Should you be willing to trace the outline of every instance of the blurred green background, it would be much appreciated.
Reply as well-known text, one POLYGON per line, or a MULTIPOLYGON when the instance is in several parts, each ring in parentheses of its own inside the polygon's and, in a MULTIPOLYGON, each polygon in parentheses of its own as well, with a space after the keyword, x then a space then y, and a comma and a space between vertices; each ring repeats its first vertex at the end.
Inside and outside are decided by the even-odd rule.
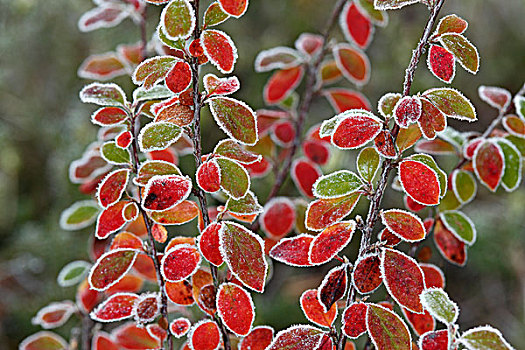
MULTIPOLYGON (((76 186, 69 183, 67 173, 69 163, 80 156, 86 146, 95 138, 97 128, 90 123, 89 117, 94 108, 80 103, 77 93, 86 82, 76 77, 76 70, 88 54, 113 50, 118 43, 135 43, 139 37, 138 29, 128 19, 116 28, 81 34, 75 25, 82 13, 94 6, 89 0, 0 0, 0 349, 15 349, 20 340, 37 330, 30 321, 38 309, 52 301, 74 298, 75 288, 61 289, 55 282, 59 269, 73 259, 87 259, 86 243, 93 229, 67 233, 58 227, 60 211, 82 197, 76 186)), ((462 309, 459 321, 463 329, 480 324, 490 324, 502 330, 507 339, 518 349, 525 347, 525 190, 523 186, 516 192, 491 194, 482 188, 476 201, 465 209, 478 227, 478 241, 468 252, 470 258, 466 268, 455 268, 435 254, 433 260, 446 271, 448 292, 462 309)), ((477 86, 482 85, 499 85, 516 93, 525 81, 525 0, 448 0, 441 14, 456 13, 471 22, 466 35, 481 51, 481 69, 475 77, 459 68, 453 86, 464 92, 478 108, 479 123, 451 123, 462 130, 484 128, 496 114, 477 97, 477 86)), ((240 52, 235 72, 243 87, 236 96, 255 108, 263 108, 261 92, 268 75, 253 73, 253 61, 258 51, 280 45, 290 46, 302 31, 317 32, 324 26, 334 0, 252 0, 247 14, 239 20, 229 21, 220 27, 231 34, 240 52)), ((390 12, 390 24, 385 28, 378 28, 368 52, 373 70, 370 83, 362 89, 372 102, 386 92, 400 90, 406 66, 427 17, 427 10, 422 4, 390 12)), ((280 329, 294 323, 306 322, 296 300, 303 290, 317 286, 328 267, 313 270, 293 269, 276 264, 274 279, 263 296, 256 296, 258 324, 268 323, 280 329)), ((417 72, 413 92, 440 85, 421 64, 417 72)), ((308 120, 309 126, 334 114, 325 100, 315 102, 308 120)), ((208 152, 222 135, 208 117, 204 124, 204 147, 208 152)), ((325 171, 353 164, 353 155, 338 154, 325 171)), ((267 193, 271 179, 255 183, 254 188, 258 193, 267 193)), ((397 195, 386 196, 385 207, 402 206, 397 195)), ((131 84, 128 78, 117 78, 117 82, 131 92, 131 84)), ((446 168, 453 166, 454 161, 443 157, 437 160, 446 168)), ((283 193, 298 195, 288 180, 283 193)), ((148 32, 152 33, 157 23, 153 19, 148 26, 148 32)), ((182 158, 183 168, 194 160, 182 158)), ((157 9, 150 11, 150 19, 157 15, 157 9)), ((364 214, 364 200, 357 211, 364 214)))

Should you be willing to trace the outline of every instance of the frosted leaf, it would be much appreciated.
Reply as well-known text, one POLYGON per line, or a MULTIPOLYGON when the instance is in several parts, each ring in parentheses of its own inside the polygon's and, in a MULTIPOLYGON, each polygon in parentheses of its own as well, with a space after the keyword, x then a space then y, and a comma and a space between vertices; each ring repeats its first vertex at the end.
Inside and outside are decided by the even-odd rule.
POLYGON ((440 288, 429 288, 423 292, 420 296, 421 302, 426 310, 428 310, 431 315, 441 322, 448 324, 446 325, 455 323, 459 314, 459 309, 457 305, 452 301, 451 301, 446 292, 445 292, 440 288))

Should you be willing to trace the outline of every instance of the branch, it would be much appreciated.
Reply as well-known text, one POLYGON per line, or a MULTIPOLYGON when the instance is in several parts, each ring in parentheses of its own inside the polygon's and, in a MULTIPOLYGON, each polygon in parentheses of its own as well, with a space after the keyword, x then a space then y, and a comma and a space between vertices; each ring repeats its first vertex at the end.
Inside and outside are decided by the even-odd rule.
MULTIPOLYGON (((372 198, 370 204, 367 218, 365 226, 362 230, 363 233, 357 260, 364 255, 368 249, 372 236, 374 226, 378 219, 382 200, 387 186, 390 173, 392 169, 396 168, 397 160, 388 159, 383 163, 381 175, 376 192, 372 198)), ((415 72, 425 48, 428 44, 431 33, 445 0, 438 0, 433 7, 421 38, 413 51, 411 60, 406 70, 403 88, 403 96, 409 96, 411 87, 414 79, 415 72)), ((399 132, 399 127, 396 123, 391 131, 394 141, 395 141, 399 132)), ((346 342, 346 337, 342 335, 338 346, 338 350, 344 349, 346 342)), ((353 286, 348 295, 352 295, 352 300, 355 295, 353 286)), ((349 296, 347 300, 347 305, 351 301, 349 296)))
POLYGON ((302 95, 300 104, 298 117, 295 123, 295 129, 296 137, 288 155, 287 156, 280 171, 277 176, 273 186, 271 189, 266 202, 276 196, 288 175, 294 156, 302 142, 302 135, 306 116, 310 108, 315 92, 315 85, 318 71, 320 64, 324 58, 327 50, 329 36, 347 0, 338 0, 327 23, 322 33, 323 41, 323 47, 321 51, 314 61, 307 66, 307 77, 305 89, 302 95))
MULTIPOLYGON (((192 71, 193 105, 194 109, 193 126, 193 135, 191 135, 194 148, 194 156, 197 170, 202 163, 202 147, 201 124, 201 110, 203 105, 203 101, 200 92, 200 74, 198 58, 192 57, 190 66, 192 71)), ((205 228, 210 224, 210 220, 208 210, 207 199, 204 192, 200 187, 195 187, 195 194, 199 201, 205 228)), ((193 35, 193 39, 196 40, 200 38, 201 32, 199 21, 199 0, 194 0, 193 7, 196 17, 195 29, 193 35)), ((230 350, 231 348, 228 332, 218 317, 215 317, 215 321, 218 323, 222 336, 225 350, 230 350)), ((216 290, 220 284, 217 267, 210 263, 210 268, 215 288, 216 290)))

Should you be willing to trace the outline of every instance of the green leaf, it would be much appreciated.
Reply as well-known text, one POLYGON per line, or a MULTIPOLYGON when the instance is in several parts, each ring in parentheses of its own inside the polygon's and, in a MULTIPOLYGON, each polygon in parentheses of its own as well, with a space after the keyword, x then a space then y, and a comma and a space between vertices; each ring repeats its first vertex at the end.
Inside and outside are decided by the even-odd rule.
POLYGON ((463 204, 469 203, 475 196, 477 192, 477 184, 474 177, 471 173, 464 170, 458 169, 452 173, 452 188, 455 195, 458 200, 463 204))
POLYGON ((260 213, 263 211, 263 207, 259 204, 256 196, 252 191, 248 191, 244 197, 240 199, 229 198, 226 204, 226 209, 234 214, 241 215, 252 215, 260 213))
POLYGON ((168 98, 174 96, 173 92, 163 85, 157 85, 148 90, 143 87, 140 87, 134 90, 133 95, 133 99, 134 103, 137 103, 143 101, 156 100, 168 98))
POLYGON ((453 191, 447 191, 445 195, 440 201, 438 208, 439 211, 443 211, 452 210, 458 209, 461 205, 461 203, 458 199, 453 191))
POLYGON ((335 198, 351 194, 360 189, 364 184, 357 174, 354 173, 347 170, 342 170, 321 177, 313 184, 313 192, 315 197, 324 199, 335 198))
POLYGON ((148 152, 158 150, 163 150, 165 149, 177 141, 182 135, 182 128, 173 123, 167 122, 153 122, 144 126, 139 134, 138 139, 140 150, 143 152, 148 152))
POLYGON ((87 227, 93 223, 96 219, 100 210, 97 203, 92 200, 87 200, 81 201, 75 203, 68 208, 63 211, 61 215, 59 223, 61 228, 68 231, 77 230, 87 227))
POLYGON ((367 147, 362 150, 359 154, 357 160, 357 169, 359 174, 367 183, 371 183, 378 171, 380 164, 380 157, 378 153, 374 147, 367 147))
POLYGON ((477 120, 475 108, 469 100, 460 92, 454 89, 448 88, 435 88, 427 90, 423 94, 423 96, 429 99, 441 112, 450 117, 471 122, 477 120))
POLYGON ((376 304, 367 304, 366 322, 367 330, 374 345, 377 350, 408 350, 412 349, 411 345, 412 341, 408 328, 401 318, 396 314, 386 308, 376 304))
POLYGON ((149 90, 156 84, 165 78, 176 62, 181 61, 177 58, 172 56, 155 56, 144 61, 139 64, 132 75, 132 79, 134 84, 139 85, 144 84, 143 87, 145 90, 149 90))
POLYGON ((342 119, 343 119, 347 116, 340 114, 337 115, 329 119, 323 121, 321 126, 319 130, 319 134, 321 138, 328 137, 326 136, 331 136, 334 132, 336 127, 342 119))
POLYGON ((439 288, 431 288, 426 290, 420 295, 421 301, 425 309, 434 317, 441 322, 446 324, 450 324, 455 323, 459 314, 459 310, 457 305, 452 301, 449 298, 447 294, 443 289, 439 288))
POLYGON ((374 8, 373 0, 359 0, 355 2, 359 9, 362 10, 362 13, 366 14, 369 19, 376 25, 383 27, 387 25, 388 21, 388 16, 386 12, 381 11, 374 8))
POLYGON ((260 160, 263 157, 246 150, 242 145, 233 140, 229 139, 225 139, 220 141, 216 146, 213 153, 224 157, 232 159, 244 164, 251 164, 260 160))
POLYGON ((446 211, 441 213, 440 212, 440 217, 445 227, 452 233, 460 240, 470 245, 474 244, 476 237, 476 230, 473 222, 463 213, 459 211, 446 211))
MULTIPOLYGON (((498 138, 497 143, 501 148, 503 152, 505 160, 505 165, 504 174, 502 178, 502 185, 506 191, 510 192, 518 188, 521 182, 522 176, 522 168, 523 160, 517 147, 511 142, 506 139, 502 138, 498 138)), ((525 143, 525 140, 522 139, 522 143, 525 143)))
POLYGON ((204 23, 205 27, 210 27, 215 26, 224 22, 230 17, 228 14, 223 11, 218 1, 214 2, 209 6, 205 12, 204 17, 204 23))
POLYGON ((243 102, 227 97, 215 97, 208 100, 210 105, 211 112, 215 120, 221 129, 230 137, 243 144, 252 146, 256 144, 258 140, 258 136, 256 118, 255 112, 243 102))
POLYGON ((447 174, 438 166, 433 157, 427 154, 415 154, 408 159, 418 161, 426 165, 435 171, 438 177, 440 185, 440 197, 444 196, 447 190, 447 186, 448 178, 447 174))
POLYGON ((166 36, 168 38, 172 40, 184 39, 189 37, 192 34, 195 27, 195 14, 193 8, 188 0, 173 0, 165 7, 161 15, 161 28, 166 36))
POLYGON ((387 93, 381 97, 378 103, 378 110, 382 116, 386 118, 392 115, 394 108, 399 100, 402 98, 402 95, 398 93, 387 93))
POLYGON ((444 34, 440 36, 439 40, 445 48, 453 54, 463 68, 469 72, 475 74, 479 69, 479 55, 477 50, 475 46, 470 43, 463 35, 454 33, 449 34, 444 34))
POLYGON ((138 171, 137 177, 134 178, 133 181, 136 185, 141 186, 146 186, 148 182, 153 176, 160 175, 183 175, 180 171, 177 166, 172 163, 166 161, 158 160, 151 160, 143 163, 138 171))
POLYGON ((93 83, 84 87, 81 91, 79 95, 82 102, 87 103, 91 103, 103 106, 125 106, 127 102, 125 95, 122 89, 117 85, 113 83, 105 84, 97 83, 93 83))
POLYGON ((380 10, 387 10, 398 9, 408 5, 420 2, 420 0, 374 0, 374 5, 375 9, 380 10))
POLYGON ((57 280, 58 284, 62 287, 67 287, 75 285, 79 283, 84 280, 88 273, 92 265, 88 262, 79 260, 71 262, 64 266, 59 273, 57 280))
POLYGON ((512 143, 519 151, 522 157, 525 157, 525 140, 522 138, 512 135, 508 135, 504 137, 504 138, 512 143))
POLYGON ((516 95, 518 96, 515 96, 513 101, 515 106, 516 113, 519 115, 522 120, 525 120, 525 97, 520 95, 516 95))
POLYGON ((482 326, 480 327, 472 328, 463 333, 459 340, 467 349, 472 350, 512 350, 514 349, 503 337, 500 331, 490 326, 482 326))
POLYGON ((231 197, 235 199, 240 199, 245 196, 250 186, 250 179, 248 174, 245 168, 235 161, 225 158, 220 157, 216 159, 218 165, 219 165, 221 176, 221 188, 231 197))
POLYGON ((109 141, 104 143, 101 149, 101 155, 104 160, 111 164, 116 165, 128 165, 131 161, 131 156, 128 150, 121 148, 116 145, 115 141, 109 141))

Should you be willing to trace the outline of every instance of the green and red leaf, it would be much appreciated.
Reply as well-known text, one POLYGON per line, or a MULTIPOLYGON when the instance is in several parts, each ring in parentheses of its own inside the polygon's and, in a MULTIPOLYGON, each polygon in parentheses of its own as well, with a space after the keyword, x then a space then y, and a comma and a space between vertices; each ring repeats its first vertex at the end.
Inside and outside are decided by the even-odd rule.
POLYGON ((388 229, 391 232, 402 239, 408 242, 415 242, 423 240, 426 236, 426 232, 422 220, 414 214, 398 209, 393 209, 381 212, 381 218, 383 223, 388 229))
POLYGON ((482 100, 491 106, 500 110, 504 110, 510 105, 512 97, 509 91, 503 88, 491 86, 482 86, 484 85, 478 87, 478 94, 482 100))
POLYGON ((113 83, 108 83, 104 84, 100 83, 93 83, 84 87, 81 91, 79 95, 82 102, 87 103, 91 103, 96 104, 102 106, 113 106, 124 107, 127 102, 126 97, 121 87, 113 83))
POLYGON ((46 331, 40 331, 26 338, 20 343, 19 348, 21 350, 65 350, 69 348, 67 342, 60 336, 52 332, 46 331))
POLYGON ((223 257, 233 275, 237 277, 244 285, 258 292, 263 292, 268 266, 264 256, 264 242, 260 237, 244 227, 234 222, 224 221, 219 232, 220 248, 223 257))
POLYGON ((104 81, 110 80, 116 77, 127 73, 126 63, 114 52, 108 52, 101 54, 91 55, 85 59, 79 68, 77 73, 80 78, 90 79, 104 81))
POLYGON ((220 170, 220 187, 227 195, 235 199, 239 199, 244 197, 248 191, 250 186, 250 178, 248 172, 242 165, 235 161, 224 157, 220 157, 215 159, 220 170))
POLYGON ((90 287, 97 291, 104 291, 118 282, 126 275, 133 265, 138 253, 135 249, 123 248, 112 250, 102 255, 91 269, 88 279, 90 287))
POLYGON ((228 95, 238 91, 240 87, 240 83, 237 77, 233 76, 234 77, 219 78, 213 74, 208 74, 204 76, 203 81, 206 92, 210 95, 228 95))
POLYGON ((513 348, 503 337, 500 331, 490 326, 482 326, 473 328, 466 331, 460 336, 459 342, 465 346, 469 350, 512 350, 513 348))
POLYGON ((439 40, 442 45, 450 52, 453 54, 456 59, 464 69, 471 73, 476 74, 479 68, 479 54, 475 46, 468 41, 463 35, 455 33, 448 33, 440 35, 439 40))
POLYGON ((182 136, 183 130, 181 127, 174 123, 163 121, 156 122, 152 122, 145 125, 141 130, 138 136, 138 141, 141 152, 148 152, 162 150, 167 148, 178 140, 182 136))
POLYGON ((321 234, 317 235, 311 243, 308 255, 310 263, 316 265, 327 263, 331 260, 343 249, 349 244, 353 236, 356 226, 354 220, 346 222, 340 222, 330 226, 323 230, 321 234))
POLYGON ((192 34, 195 28, 195 13, 192 6, 188 0, 172 0, 163 10, 161 16, 160 28, 159 28, 168 39, 173 40, 186 39, 192 34))
POLYGON ((491 140, 485 140, 479 144, 474 153, 473 158, 473 167, 476 175, 482 184, 483 184, 493 192, 496 190, 500 183, 504 174, 505 166, 505 156, 500 146, 491 140))
POLYGON ((209 99, 210 109, 215 120, 221 129, 230 137, 242 144, 249 145, 254 145, 258 142, 257 121, 255 112, 248 106, 244 102, 227 97, 214 97, 209 99))
POLYGON ((358 193, 354 193, 349 195, 331 199, 321 199, 311 202, 308 206, 305 222, 307 228, 313 231, 321 231, 327 227, 341 220, 352 212, 358 201, 361 195, 358 193))
POLYGON ((467 259, 467 248, 465 243, 457 238, 454 234, 445 228, 441 220, 437 220, 434 227, 434 241, 439 251, 444 258, 448 261, 456 265, 461 266, 465 266, 467 259))
POLYGON ((469 100, 460 92, 454 89, 448 88, 434 88, 426 91, 421 95, 428 99, 436 107, 447 116, 450 117, 471 122, 477 120, 475 108, 469 100))
POLYGON ((354 84, 359 86, 368 83, 370 76, 370 63, 368 58, 364 52, 348 44, 342 43, 335 46, 334 45, 333 52, 337 65, 344 77, 354 84))
POLYGON ((412 340, 408 328, 401 318, 393 312, 384 307, 377 304, 368 304, 366 320, 367 329, 372 342, 377 350, 408 350, 412 349, 412 340))

